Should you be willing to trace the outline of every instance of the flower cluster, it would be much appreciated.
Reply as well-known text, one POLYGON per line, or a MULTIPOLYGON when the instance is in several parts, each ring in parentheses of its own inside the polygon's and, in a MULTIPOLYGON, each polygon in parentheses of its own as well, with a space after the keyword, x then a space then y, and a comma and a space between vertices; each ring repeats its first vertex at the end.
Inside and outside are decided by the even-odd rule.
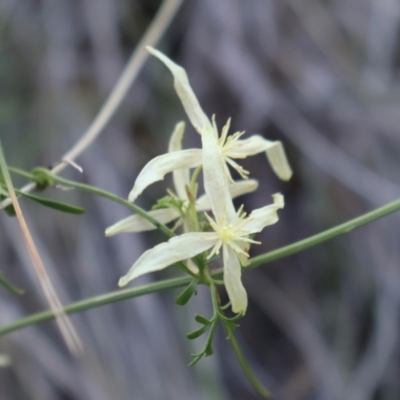
MULTIPOLYGON (((233 313, 245 313, 247 306, 247 295, 241 281, 241 268, 249 263, 248 251, 251 244, 258 243, 252 239, 252 235, 277 222, 278 218, 277 211, 284 206, 283 195, 277 194, 273 195, 273 203, 253 211, 248 215, 243 211, 243 206, 236 211, 232 199, 236 197, 256 190, 258 185, 256 181, 248 178, 249 172, 243 169, 236 161, 264 151, 271 166, 278 177, 288 181, 292 173, 280 141, 269 141, 258 135, 254 135, 247 139, 242 139, 244 132, 239 132, 229 135, 230 119, 219 134, 214 116, 211 121, 203 111, 191 87, 185 70, 160 52, 148 46, 148 51, 163 62, 173 74, 175 89, 192 125, 201 136, 202 149, 182 149, 182 139, 185 127, 183 121, 177 124, 170 140, 168 153, 159 156, 150 161, 139 174, 129 195, 129 201, 134 202, 147 186, 163 179, 166 174, 172 172, 175 191, 164 201, 160 201, 159 207, 148 212, 151 217, 164 224, 177 220, 176 227, 183 223, 183 233, 146 251, 134 264, 125 276, 120 279, 119 286, 124 286, 133 279, 143 274, 163 269, 180 261, 188 260, 187 265, 193 274, 201 273, 195 263, 189 260, 200 254, 206 254, 206 259, 219 255, 222 248, 224 278, 224 282, 231 304, 233 313), (205 194, 197 198, 197 178, 202 169, 205 194), (234 181, 230 172, 230 167, 237 171, 244 180, 234 181), (213 217, 201 212, 212 210, 213 217), (195 167, 191 177, 189 171, 195 167)), ((137 232, 156 228, 141 216, 133 215, 118 222, 105 231, 108 236, 123 232, 137 232)))

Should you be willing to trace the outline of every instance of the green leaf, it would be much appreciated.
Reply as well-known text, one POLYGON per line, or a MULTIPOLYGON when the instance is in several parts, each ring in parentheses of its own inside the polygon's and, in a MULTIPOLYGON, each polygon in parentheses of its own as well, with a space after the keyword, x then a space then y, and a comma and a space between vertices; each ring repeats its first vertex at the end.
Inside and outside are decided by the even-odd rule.
POLYGON ((208 330, 209 326, 210 325, 204 325, 198 329, 187 334, 188 339, 192 340, 197 338, 199 337, 208 330))
POLYGON ((209 356, 213 354, 212 341, 212 337, 211 340, 208 340, 204 351, 205 356, 209 356))
MULTIPOLYGON (((16 214, 14 208, 12 204, 11 204, 4 208, 4 210, 7 214, 7 215, 12 217, 16 216, 16 214)), ((2 194, 0 194, 0 201, 4 200, 4 199, 8 198, 8 193, 6 196, 2 194)), ((3 191, 0 192, 3 193, 3 191)))
MULTIPOLYGON (((66 213, 75 214, 82 214, 86 211, 84 209, 79 207, 73 206, 67 204, 52 200, 40 197, 29 193, 25 193, 19 190, 14 189, 17 194, 30 199, 43 205, 66 213)), ((4 188, 0 186, 0 198, 1 200, 8 197, 8 193, 4 188)), ((13 206, 11 205, 5 208, 8 215, 15 216, 15 212, 13 206)))
POLYGON ((188 364, 188 366, 192 366, 194 365, 203 357, 204 353, 202 352, 197 354, 193 354, 190 356, 194 357, 192 361, 188 364))
POLYGON ((156 204, 152 206, 152 210, 160 209, 165 208, 174 208, 178 210, 181 214, 183 211, 183 207, 185 203, 184 200, 182 200, 176 197, 177 196, 169 195, 171 196, 166 196, 158 200, 156 204))
POLYGON ((214 335, 218 320, 217 318, 213 318, 210 322, 210 324, 209 325, 205 325, 196 331, 192 332, 187 336, 191 335, 190 339, 200 336, 196 334, 201 333, 199 334, 204 333, 209 327, 211 328, 208 335, 204 348, 199 353, 193 354, 192 355, 193 359, 189 366, 191 366, 197 363, 202 357, 206 357, 211 355, 213 354, 213 350, 212 345, 214 335))
POLYGON ((197 289, 198 281, 195 279, 193 279, 180 295, 178 297, 175 302, 179 305, 183 306, 183 305, 187 304, 191 297, 195 294, 197 294, 197 289))
POLYGON ((4 210, 7 214, 7 215, 11 217, 15 217, 16 216, 16 212, 12 204, 8 205, 8 206, 4 208, 4 210))
POLYGON ((80 215, 78 214, 82 214, 86 211, 82 208, 63 203, 57 201, 51 200, 34 195, 26 193, 24 193, 20 191, 16 191, 18 194, 28 198, 36 202, 48 207, 62 212, 80 215))
POLYGON ((210 325, 211 323, 212 322, 205 317, 201 315, 197 314, 195 316, 195 320, 199 323, 200 323, 204 325, 210 325))

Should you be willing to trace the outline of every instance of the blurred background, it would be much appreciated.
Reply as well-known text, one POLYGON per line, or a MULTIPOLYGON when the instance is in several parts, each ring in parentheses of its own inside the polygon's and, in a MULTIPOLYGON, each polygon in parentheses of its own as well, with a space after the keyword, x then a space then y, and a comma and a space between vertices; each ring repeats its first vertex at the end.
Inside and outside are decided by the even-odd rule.
MULTIPOLYGON (((283 142, 295 174, 289 183, 279 182, 261 154, 242 163, 260 183, 260 190, 237 201, 249 210, 270 202, 272 193, 283 192, 286 202, 278 223, 257 235, 264 245, 251 248, 254 256, 312 235, 396 199, 399 195, 400 145, 400 3, 396 0, 190 0, 185 0, 157 47, 185 67, 206 114, 215 113, 220 127, 232 116, 232 131, 243 130, 283 142)), ((317 247, 244 273, 244 282, 250 298, 249 309, 236 334, 253 369, 277 400, 318 399, 391 400, 400 399, 399 325, 400 293, 399 214, 395 214, 317 247)), ((61 400, 258 399, 245 378, 222 331, 216 335, 215 354, 189 369, 190 355, 201 347, 201 339, 192 344, 184 335, 195 328, 194 313, 211 314, 208 290, 201 290, 186 308, 175 306, 176 291, 154 294, 101 307, 71 317, 85 345, 85 356, 77 361, 70 356, 53 321, 0 337, 0 352, 11 356, 12 366, 0 369, 0 399, 61 400)), ((9 165, 27 169, 54 164, 80 138, 113 88, 127 60, 158 10, 161 1, 139 0, 0 0, 0 132, 9 165)), ((28 223, 53 282, 64 304, 118 289, 117 282, 144 250, 164 239, 159 233, 127 234, 105 239, 104 229, 130 212, 108 201, 79 191, 48 190, 44 194, 86 208, 84 216, 70 216, 21 200, 28 223)), ((127 196, 137 174, 149 159, 166 151, 167 142, 176 122, 186 117, 173 88, 171 75, 159 61, 149 58, 122 105, 99 137, 76 161, 85 169, 82 175, 70 167, 63 175, 127 196)), ((25 249, 17 222, 3 212, 0 216, 1 273, 27 293, 19 298, 0 287, 0 325, 48 308, 25 249)), ((171 186, 171 179, 151 186, 138 200, 147 209, 171 186)), ((136 285, 180 274, 173 268, 137 280, 136 285)), ((185 146, 199 145, 198 137, 188 125, 185 146)), ((17 186, 26 181, 15 178, 17 186)))

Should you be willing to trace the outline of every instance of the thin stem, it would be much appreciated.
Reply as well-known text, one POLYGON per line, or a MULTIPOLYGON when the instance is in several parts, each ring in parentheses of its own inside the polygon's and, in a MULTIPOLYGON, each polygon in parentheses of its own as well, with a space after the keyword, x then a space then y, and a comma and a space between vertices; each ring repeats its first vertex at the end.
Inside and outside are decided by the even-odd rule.
POLYGON ((361 216, 327 230, 320 233, 294 243, 255 257, 250 260, 250 265, 245 269, 257 267, 260 265, 274 261, 278 259, 286 257, 312 247, 346 233, 348 233, 355 229, 400 210, 400 200, 396 200, 361 216))
MULTIPOLYGON (((45 168, 35 168, 36 173, 43 174, 51 181, 62 183, 63 185, 86 191, 116 202, 130 209, 151 223, 157 228, 160 229, 168 238, 175 236, 175 233, 166 226, 155 219, 140 207, 114 194, 90 185, 85 184, 66 179, 54 174, 45 168)), ((178 262, 174 264, 182 270, 192 276, 196 275, 182 262, 178 262)), ((36 180, 38 175, 31 174, 31 179, 36 180)))
POLYGON ((12 293, 17 295, 21 295, 24 294, 24 290, 18 288, 9 282, 3 277, 1 273, 0 274, 0 284, 1 284, 12 293))
MULTIPOLYGON (((97 296, 68 305, 64 309, 67 314, 72 314, 120 301, 135 297, 142 296, 151 293, 182 287, 188 285, 192 278, 187 276, 176 278, 128 289, 120 290, 97 296)), ((54 314, 48 310, 20 319, 13 323, 0 328, 0 336, 39 323, 54 319, 54 314)))
MULTIPOLYGON (((51 169, 54 174, 61 172, 69 163, 75 159, 89 147, 102 131, 110 120, 121 103, 132 84, 135 80, 148 55, 144 48, 147 45, 155 46, 162 36, 182 3, 182 0, 165 0, 160 7, 158 12, 135 49, 113 90, 93 121, 81 138, 72 148, 61 157, 61 162, 51 169)), ((36 188, 36 183, 30 183, 19 189, 23 192, 30 192, 36 188)), ((12 204, 10 198, 0 201, 0 209, 12 204)))
MULTIPOLYGON (((265 263, 271 262, 276 260, 296 253, 345 233, 347 233, 356 228, 395 212, 400 209, 400 199, 352 220, 311 237, 251 259, 249 267, 245 268, 253 268, 265 263)), ((184 277, 170 280, 167 280, 136 288, 114 292, 81 301, 70 305, 65 308, 67 313, 73 313, 82 311, 125 299, 163 290, 172 289, 190 284, 191 277, 184 277)), ((30 325, 49 320, 55 317, 50 311, 44 311, 21 319, 0 329, 0 336, 13 331, 18 330, 30 325)), ((213 277, 222 275, 222 268, 212 272, 213 277)))
POLYGON ((242 369, 249 381, 257 392, 264 398, 271 399, 271 394, 267 391, 259 381, 251 369, 241 349, 234 336, 232 331, 229 331, 228 327, 225 324, 223 318, 223 313, 221 310, 220 302, 220 298, 217 290, 213 282, 210 286, 212 297, 212 302, 214 310, 214 317, 219 315, 222 323, 227 334, 227 339, 230 343, 233 349, 239 363, 242 369))
POLYGON ((202 169, 202 164, 195 169, 192 175, 190 183, 188 188, 186 188, 189 200, 188 211, 189 218, 191 222, 190 224, 193 229, 190 230, 193 231, 200 232, 200 227, 196 207, 197 192, 198 186, 197 182, 198 176, 202 169))
POLYGON ((199 175, 202 170, 202 164, 195 169, 195 170, 192 175, 190 183, 190 190, 193 194, 194 197, 197 197, 197 193, 193 193, 197 182, 198 178, 199 175))
POLYGON ((23 176, 29 179, 32 179, 32 174, 28 172, 15 167, 8 166, 8 170, 13 173, 23 176))
POLYGON ((211 296, 212 300, 212 304, 214 312, 214 318, 218 313, 218 312, 220 305, 220 301, 216 287, 213 282, 210 285, 211 296))
MULTIPOLYGON (((142 217, 151 223, 157 228, 161 230, 166 236, 171 237, 175 236, 175 233, 166 226, 155 219, 144 210, 140 207, 135 204, 128 201, 118 196, 99 188, 93 186, 70 180, 61 177, 52 173, 48 170, 44 168, 37 168, 34 170, 42 174, 42 173, 49 178, 49 179, 67 186, 86 191, 108 199, 113 201, 126 207, 135 212, 142 217)), ((35 175, 33 173, 32 178, 35 179, 35 175)))
MULTIPOLYGON (((267 391, 259 381, 251 369, 237 341, 233 334, 229 334, 227 338, 231 345, 242 369, 248 379, 257 392, 264 398, 269 399, 271 398, 271 394, 267 391)), ((226 332, 229 333, 227 330, 226 328, 226 332)))

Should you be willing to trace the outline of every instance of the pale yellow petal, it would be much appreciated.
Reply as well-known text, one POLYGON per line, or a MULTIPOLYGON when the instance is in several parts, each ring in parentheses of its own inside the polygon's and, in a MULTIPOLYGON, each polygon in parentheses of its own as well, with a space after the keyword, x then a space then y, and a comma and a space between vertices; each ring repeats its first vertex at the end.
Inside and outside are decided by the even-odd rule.
MULTIPOLYGON (((173 173, 173 180, 176 193, 180 199, 187 200, 187 196, 185 188, 190 182, 189 169, 185 168, 184 169, 174 170, 173 173)), ((175 127, 170 139, 168 151, 169 153, 182 150, 182 140, 185 128, 185 122, 179 122, 175 127)))
POLYGON ((178 151, 182 150, 182 141, 185 129, 185 125, 187 125, 182 121, 181 121, 176 124, 173 132, 170 139, 168 148, 168 152, 171 152, 178 151))
MULTIPOLYGON (((105 234, 107 236, 112 236, 119 233, 138 232, 153 230, 157 227, 151 223, 147 220, 140 216, 135 214, 121 220, 106 229, 105 234)), ((164 209, 152 210, 147 212, 150 216, 162 224, 166 224, 176 219, 180 216, 179 212, 175 209, 171 208, 162 208, 164 209)))
POLYGON ((232 198, 235 198, 255 191, 258 187, 258 181, 254 179, 249 179, 245 180, 242 180, 236 181, 232 184, 229 185, 229 190, 232 198))
POLYGON ((226 217, 226 222, 229 224, 231 220, 235 217, 235 210, 229 191, 229 182, 224 167, 224 163, 218 143, 212 131, 204 130, 202 137, 203 167, 204 186, 206 194, 210 203, 211 208, 218 223, 222 221, 222 219, 226 217))
POLYGON ((243 158, 263 152, 265 152, 271 166, 274 171, 279 178, 286 181, 290 179, 292 175, 292 171, 287 159, 282 143, 279 141, 270 141, 265 139, 259 135, 254 135, 249 138, 244 140, 238 140, 233 148, 225 153, 227 156, 233 158, 243 158))
POLYGON ((129 194, 129 201, 134 202, 136 199, 143 191, 147 187, 151 184, 157 181, 163 180, 165 175, 175 170, 193 168, 201 164, 202 160, 202 153, 201 149, 188 149, 165 154, 156 157, 146 164, 139 174, 136 180, 133 188, 129 194))
POLYGON ((164 63, 171 72, 174 78, 174 87, 191 122, 195 129, 201 134, 204 128, 212 129, 210 121, 202 109, 191 87, 185 70, 159 51, 149 46, 145 47, 149 53, 156 57, 164 63))
POLYGON ((223 245, 224 281, 225 286, 231 303, 233 313, 245 313, 247 308, 248 300, 246 291, 242 283, 241 278, 241 266, 238 258, 234 250, 227 245, 223 245))
MULTIPOLYGON (((241 265, 244 267, 248 266, 250 264, 249 257, 242 253, 238 252, 235 254, 237 255, 241 265)), ((248 254, 248 253, 250 249, 250 243, 245 241, 240 241, 236 242, 236 245, 239 246, 241 250, 248 254)))
POLYGON ((265 227, 276 223, 279 219, 277 213, 278 209, 282 209, 284 206, 284 197, 279 193, 272 195, 274 203, 270 205, 254 210, 244 221, 242 228, 250 233, 256 233, 262 231, 265 227))
MULTIPOLYGON (((246 267, 251 264, 250 263, 249 257, 248 257, 245 255, 240 253, 236 253, 240 262, 240 264, 244 267, 246 267)), ((246 242, 239 242, 238 245, 243 248, 244 251, 248 252, 250 247, 250 244, 244 245, 242 244, 246 242)))
POLYGON ((215 245, 217 239, 215 234, 210 232, 192 232, 173 237, 168 242, 162 243, 148 250, 141 255, 125 276, 120 279, 118 285, 122 287, 135 278, 144 274, 164 269, 169 266, 179 261, 191 258, 215 245))
MULTIPOLYGON (((258 188, 258 182, 252 178, 247 180, 242 180, 233 182, 229 184, 229 189, 230 195, 232 199, 250 193, 254 191, 258 188)), ((212 209, 207 195, 203 194, 205 195, 200 196, 196 202, 196 209, 199 211, 206 211, 212 209)))

